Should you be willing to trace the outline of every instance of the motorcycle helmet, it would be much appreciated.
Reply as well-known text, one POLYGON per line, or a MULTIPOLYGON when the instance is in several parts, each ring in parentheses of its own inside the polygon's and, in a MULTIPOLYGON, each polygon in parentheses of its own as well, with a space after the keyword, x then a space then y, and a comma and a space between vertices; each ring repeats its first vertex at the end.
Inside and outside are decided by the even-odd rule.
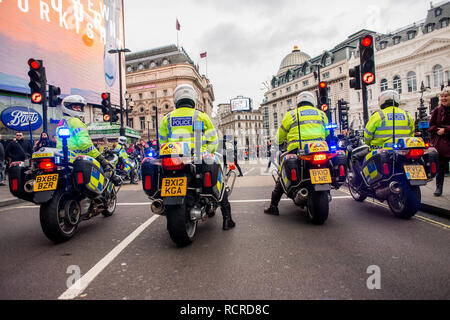
POLYGON ((118 139, 118 144, 122 146, 124 146, 126 144, 127 140, 127 138, 123 136, 120 136, 118 139))
POLYGON ((297 99, 297 106, 299 107, 304 105, 308 105, 315 106, 316 104, 316 100, 315 96, 311 92, 305 91, 298 94, 297 99))
POLYGON ((198 96, 197 93, 192 85, 186 84, 182 84, 178 86, 175 88, 173 96, 174 96, 175 109, 182 105, 184 106, 188 105, 194 108, 196 104, 198 96))
POLYGON ((82 96, 78 95, 71 95, 66 97, 62 100, 61 107, 63 114, 79 118, 81 119, 84 118, 84 108, 87 104, 85 99, 82 96), (75 110, 73 109, 75 108, 79 109, 82 111, 75 110))
POLYGON ((379 104, 381 109, 392 106, 398 107, 400 102, 400 97, 399 93, 395 90, 390 89, 382 92, 379 97, 379 104))

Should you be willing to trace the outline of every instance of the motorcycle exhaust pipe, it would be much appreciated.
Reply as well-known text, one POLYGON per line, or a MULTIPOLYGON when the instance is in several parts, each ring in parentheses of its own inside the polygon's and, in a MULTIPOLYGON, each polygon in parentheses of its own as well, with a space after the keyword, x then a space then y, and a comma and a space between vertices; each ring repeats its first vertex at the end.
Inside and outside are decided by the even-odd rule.
POLYGON ((151 209, 154 214, 160 215, 164 212, 165 208, 162 200, 154 200, 151 205, 151 209))
POLYGON ((190 211, 190 218, 192 221, 199 220, 203 218, 202 209, 198 207, 193 207, 190 211))
POLYGON ((303 203, 307 201, 308 195, 309 194, 308 189, 304 188, 303 188, 299 190, 296 195, 294 201, 298 205, 303 203))
POLYGON ((28 181, 24 184, 24 188, 25 192, 30 193, 34 192, 34 180, 30 180, 28 181))
POLYGON ((389 186, 390 191, 395 194, 400 194, 402 190, 401 189, 401 185, 396 181, 394 181, 390 183, 389 186))
POLYGON ((390 194, 392 193, 390 189, 390 185, 383 188, 377 189, 375 190, 375 194, 378 199, 383 201, 387 199, 390 194))

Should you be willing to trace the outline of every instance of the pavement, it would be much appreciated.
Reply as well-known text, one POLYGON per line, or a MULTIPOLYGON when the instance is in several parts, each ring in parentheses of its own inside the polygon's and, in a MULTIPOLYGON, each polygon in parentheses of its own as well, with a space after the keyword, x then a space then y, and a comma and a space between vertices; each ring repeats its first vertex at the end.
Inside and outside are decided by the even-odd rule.
POLYGON ((384 204, 370 200, 360 203, 353 200, 346 189, 333 190, 329 220, 320 227, 307 222, 305 211, 294 205, 292 200, 283 198, 279 206, 280 216, 264 215, 263 210, 269 203, 274 183, 270 175, 265 174, 265 164, 241 163, 245 178, 238 178, 230 199, 235 228, 228 231, 222 231, 220 209, 213 218, 199 224, 193 244, 184 248, 177 248, 170 239, 166 229, 166 218, 152 215, 148 199, 142 191, 142 185, 124 185, 119 192, 118 205, 114 215, 107 218, 100 216, 81 223, 75 236, 68 242, 55 245, 44 236, 40 227, 38 206, 26 203, 0 208, 0 299, 10 300, 25 299, 126 300, 136 299, 155 300, 231 300, 374 299, 450 299, 449 274, 450 256, 448 246, 450 239, 450 224, 447 218, 432 216, 420 210, 411 220, 396 219, 384 204), (371 279, 375 272, 379 273, 379 286, 374 289, 371 279))

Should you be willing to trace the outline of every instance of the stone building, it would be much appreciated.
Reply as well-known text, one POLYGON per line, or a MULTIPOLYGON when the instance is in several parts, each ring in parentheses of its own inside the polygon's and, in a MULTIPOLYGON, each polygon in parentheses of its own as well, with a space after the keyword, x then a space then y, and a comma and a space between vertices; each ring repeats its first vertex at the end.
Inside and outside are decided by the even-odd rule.
POLYGON ((191 84, 196 90, 198 94, 197 108, 211 115, 213 106, 214 96, 213 87, 209 80, 204 75, 200 75, 197 67, 183 48, 178 48, 174 45, 171 45, 144 51, 132 53, 126 55, 126 81, 127 93, 134 103, 133 111, 128 115, 128 126, 140 131, 142 138, 146 140, 151 140, 156 138, 156 113, 153 108, 157 107, 158 115, 158 126, 161 123, 163 116, 174 109, 173 92, 178 85, 184 83, 191 84))

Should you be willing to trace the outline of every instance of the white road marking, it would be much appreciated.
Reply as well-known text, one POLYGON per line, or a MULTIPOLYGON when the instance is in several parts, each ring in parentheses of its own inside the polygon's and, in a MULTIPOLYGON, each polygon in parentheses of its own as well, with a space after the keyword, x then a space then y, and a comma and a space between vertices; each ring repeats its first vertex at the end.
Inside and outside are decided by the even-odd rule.
POLYGON ((59 300, 66 300, 73 299, 80 295, 97 276, 119 255, 126 247, 144 231, 147 227, 159 217, 159 215, 154 215, 141 225, 121 242, 92 268, 80 279, 74 283, 71 287, 58 297, 59 300))
POLYGON ((248 171, 243 174, 243 176, 247 175, 247 174, 255 169, 256 168, 252 168, 248 170, 248 171))
MULTIPOLYGON (((231 200, 228 202, 233 203, 238 203, 255 202, 269 202, 272 200, 270 199, 251 199, 249 200, 231 200)), ((345 199, 352 198, 351 196, 332 196, 333 199, 345 199)), ((285 199, 281 199, 281 201, 292 201, 292 199, 287 199, 283 198, 285 199)))

